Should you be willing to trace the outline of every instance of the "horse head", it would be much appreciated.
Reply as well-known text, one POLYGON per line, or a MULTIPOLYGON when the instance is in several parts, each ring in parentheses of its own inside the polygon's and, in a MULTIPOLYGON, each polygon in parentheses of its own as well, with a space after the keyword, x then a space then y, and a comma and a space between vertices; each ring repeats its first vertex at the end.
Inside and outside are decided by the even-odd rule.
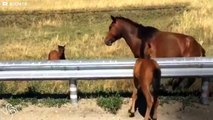
POLYGON ((107 36, 106 36, 104 41, 107 46, 111 46, 113 42, 114 42, 122 37, 122 30, 120 24, 119 24, 117 19, 115 18, 117 17, 111 16, 112 22, 109 27, 109 32, 108 30, 107 36))
POLYGON ((62 53, 64 53, 65 49, 65 45, 61 46, 63 45, 58 45, 58 51, 62 53))

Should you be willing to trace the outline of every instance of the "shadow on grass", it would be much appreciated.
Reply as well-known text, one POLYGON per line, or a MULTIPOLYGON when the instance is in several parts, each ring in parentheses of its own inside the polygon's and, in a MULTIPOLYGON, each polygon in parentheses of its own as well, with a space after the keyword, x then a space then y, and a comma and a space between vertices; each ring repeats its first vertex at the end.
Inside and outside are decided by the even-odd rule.
MULTIPOLYGON (((69 98, 69 94, 43 94, 32 91, 28 91, 28 92, 21 94, 16 95, 10 94, 0 94, 0 99, 6 99, 7 102, 15 106, 16 105, 20 105, 27 106, 27 103, 36 104, 40 104, 51 107, 60 107, 70 101, 69 98)), ((195 97, 197 99, 200 94, 199 92, 177 92, 169 93, 165 91, 161 91, 160 94, 161 99, 160 97, 162 103, 167 103, 164 101, 176 100, 182 102, 187 105, 187 104, 191 103, 190 101, 194 100, 195 97), (176 98, 173 97, 173 98, 170 96, 175 96, 176 98), (166 96, 166 100, 165 97, 162 96, 166 96), (187 96, 189 97, 184 97, 187 96)), ((105 97, 105 98, 119 95, 119 97, 126 97, 130 98, 131 97, 131 93, 129 92, 105 92, 99 91, 101 92, 87 93, 78 92, 78 97, 79 99, 88 98, 96 98, 105 97)), ((145 115, 146 107, 146 103, 145 98, 141 92, 138 92, 138 98, 136 102, 136 107, 135 109, 143 116, 145 115)))
MULTIPOLYGON (((0 99, 5 98, 39 98, 37 99, 46 98, 69 98, 69 93, 59 94, 49 93, 43 94, 36 92, 28 91, 28 92, 20 94, 17 94, 15 95, 11 93, 5 94, 0 94, 0 99)), ((111 92, 101 91, 97 91, 99 92, 94 92, 88 93, 78 92, 78 95, 79 99, 84 98, 96 98, 101 96, 104 97, 110 96, 114 96, 118 94, 122 97, 128 97, 130 98, 132 93, 130 92, 111 92)), ((160 96, 183 96, 181 97, 190 96, 198 96, 199 98, 200 93, 199 91, 187 92, 181 91, 183 92, 169 92, 162 90, 161 89, 159 97, 160 96)), ((140 96, 139 97, 140 99, 140 96)))

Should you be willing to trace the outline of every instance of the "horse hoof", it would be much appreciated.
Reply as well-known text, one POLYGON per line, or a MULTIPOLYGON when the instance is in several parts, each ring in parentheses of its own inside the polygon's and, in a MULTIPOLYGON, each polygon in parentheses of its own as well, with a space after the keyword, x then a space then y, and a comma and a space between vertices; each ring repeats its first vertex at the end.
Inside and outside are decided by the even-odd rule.
POLYGON ((149 118, 149 120, 157 120, 157 118, 149 118))
POLYGON ((129 117, 134 117, 135 116, 133 112, 132 114, 131 111, 129 117))
POLYGON ((131 109, 130 110, 129 108, 128 113, 131 113, 131 109))

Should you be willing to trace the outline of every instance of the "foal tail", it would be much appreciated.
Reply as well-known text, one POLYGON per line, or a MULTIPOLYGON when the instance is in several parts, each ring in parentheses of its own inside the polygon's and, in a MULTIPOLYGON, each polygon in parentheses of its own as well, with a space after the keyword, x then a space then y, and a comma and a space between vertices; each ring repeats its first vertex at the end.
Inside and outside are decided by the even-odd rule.
POLYGON ((160 88, 161 72, 160 68, 157 68, 154 72, 154 78, 152 86, 153 86, 153 94, 154 96, 158 96, 160 88))

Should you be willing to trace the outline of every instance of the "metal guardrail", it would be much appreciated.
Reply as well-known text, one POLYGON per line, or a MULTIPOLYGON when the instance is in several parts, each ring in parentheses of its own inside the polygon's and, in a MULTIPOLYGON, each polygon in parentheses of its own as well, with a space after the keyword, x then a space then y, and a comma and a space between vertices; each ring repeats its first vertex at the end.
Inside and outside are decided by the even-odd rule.
MULTIPOLYGON (((4 61, 0 62, 0 80, 60 80, 70 80, 72 83, 69 85, 73 87, 69 89, 76 91, 77 90, 76 86, 75 81, 79 79, 83 80, 84 79, 118 79, 133 78, 133 67, 136 59, 120 60, 110 60, 104 59, 106 60, 71 60, 49 61, 4 61)), ((209 77, 213 76, 213 58, 195 57, 190 58, 160 58, 156 59, 159 64, 161 68, 162 73, 162 77, 183 77, 181 76, 188 77, 209 77)), ((71 94, 71 99, 72 97, 77 99, 77 92, 74 97, 71 94)), ((72 90, 70 93, 74 93, 72 90)))

